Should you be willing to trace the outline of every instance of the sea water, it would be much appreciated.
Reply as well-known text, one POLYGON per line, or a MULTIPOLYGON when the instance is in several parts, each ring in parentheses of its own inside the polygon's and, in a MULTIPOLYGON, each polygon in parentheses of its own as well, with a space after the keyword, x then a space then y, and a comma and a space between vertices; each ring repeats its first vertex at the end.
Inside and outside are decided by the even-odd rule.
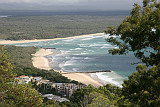
POLYGON ((136 65, 131 64, 139 61, 134 57, 133 53, 129 53, 128 55, 112 55, 108 53, 108 50, 113 49, 118 47, 112 45, 105 40, 108 36, 109 35, 102 35, 92 36, 91 34, 91 36, 76 38, 62 39, 49 41, 37 42, 19 44, 15 44, 13 45, 22 46, 31 46, 47 48, 56 48, 59 53, 60 54, 46 56, 50 62, 50 66, 57 70, 61 70, 67 72, 86 72, 97 71, 110 70, 113 72, 97 73, 91 74, 91 76, 97 78, 103 82, 104 83, 108 83, 122 87, 120 86, 123 82, 123 80, 127 79, 130 74, 135 71, 136 65))

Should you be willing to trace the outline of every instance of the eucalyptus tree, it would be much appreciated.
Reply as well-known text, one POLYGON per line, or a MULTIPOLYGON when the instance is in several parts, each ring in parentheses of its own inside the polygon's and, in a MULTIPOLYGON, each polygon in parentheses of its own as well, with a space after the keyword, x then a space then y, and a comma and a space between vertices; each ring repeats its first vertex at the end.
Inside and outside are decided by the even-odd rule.
POLYGON ((109 52, 113 54, 126 54, 130 51, 134 52, 134 55, 142 61, 148 65, 158 65, 160 62, 160 2, 157 0, 144 0, 143 2, 143 6, 137 5, 139 4, 134 4, 134 8, 133 8, 130 16, 126 17, 126 18, 117 28, 109 27, 106 31, 106 33, 108 33, 111 35, 118 35, 119 40, 116 38, 111 37, 106 40, 110 42, 114 45, 120 46, 118 47, 120 48, 110 50, 109 52))

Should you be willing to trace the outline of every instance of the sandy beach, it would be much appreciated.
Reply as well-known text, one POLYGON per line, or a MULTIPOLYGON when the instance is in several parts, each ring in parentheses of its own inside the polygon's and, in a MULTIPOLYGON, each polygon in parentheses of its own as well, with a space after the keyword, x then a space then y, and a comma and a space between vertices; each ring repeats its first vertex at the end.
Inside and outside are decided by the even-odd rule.
MULTIPOLYGON (((49 66, 49 62, 47 58, 44 57, 51 54, 57 54, 57 52, 52 49, 44 49, 42 48, 34 54, 33 55, 32 62, 34 67, 41 69, 48 70, 54 69, 49 66)), ((63 76, 64 76, 72 80, 75 80, 85 84, 88 85, 90 84, 96 87, 101 86, 103 86, 103 84, 102 84, 97 80, 91 77, 90 74, 91 73, 73 73, 61 72, 63 76)))
POLYGON ((91 73, 72 73, 66 74, 68 73, 64 74, 61 74, 64 76, 69 78, 69 79, 78 81, 87 85, 91 84, 92 85, 96 87, 103 86, 103 84, 102 84, 97 80, 91 77, 90 74, 91 73))
POLYGON ((44 57, 47 55, 49 55, 55 53, 50 50, 52 49, 41 49, 34 54, 33 55, 32 62, 33 66, 40 69, 50 70, 53 68, 50 68, 48 59, 44 57))
POLYGON ((90 34, 77 36, 63 38, 59 38, 47 39, 42 39, 28 40, 20 40, 16 41, 6 40, 0 41, 0 45, 2 45, 3 43, 3 45, 7 44, 11 44, 24 43, 35 42, 48 41, 53 40, 66 39, 78 38, 90 36, 92 35, 93 36, 102 35, 105 33, 98 33, 94 34, 90 34))

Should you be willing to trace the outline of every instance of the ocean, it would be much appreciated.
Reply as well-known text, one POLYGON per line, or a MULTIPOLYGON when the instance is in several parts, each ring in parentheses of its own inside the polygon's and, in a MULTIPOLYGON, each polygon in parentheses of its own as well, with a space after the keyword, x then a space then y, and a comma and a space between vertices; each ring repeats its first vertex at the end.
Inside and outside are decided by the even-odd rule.
POLYGON ((67 72, 88 72, 97 71, 110 70, 113 72, 110 72, 91 74, 91 76, 97 78, 103 82, 104 83, 109 83, 120 87, 124 80, 128 79, 128 76, 132 74, 131 73, 135 72, 136 65, 131 64, 139 61, 134 57, 133 53, 130 53, 126 55, 112 55, 108 53, 108 50, 118 47, 112 45, 104 40, 109 36, 107 35, 99 35, 95 36, 89 35, 91 36, 77 38, 63 39, 48 41, 38 42, 26 43, 18 44, 14 44, 12 45, 21 46, 32 46, 46 48, 56 48, 57 51, 59 51, 59 54, 46 56, 49 60, 51 68, 52 67, 56 70, 61 70, 67 72))
POLYGON ((5 15, 9 16, 8 15, 13 17, 20 16, 47 16, 62 15, 80 15, 95 16, 129 16, 131 11, 129 10, 122 10, 106 11, 51 11, 47 10, 49 11, 45 10, 0 10, 0 15, 7 16, 5 15))

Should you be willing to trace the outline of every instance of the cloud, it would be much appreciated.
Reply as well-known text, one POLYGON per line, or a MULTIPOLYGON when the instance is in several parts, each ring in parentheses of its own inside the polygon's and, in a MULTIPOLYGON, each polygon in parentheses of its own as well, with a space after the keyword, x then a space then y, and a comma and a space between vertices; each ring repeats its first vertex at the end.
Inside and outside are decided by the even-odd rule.
POLYGON ((72 3, 76 3, 80 1, 81 0, 0 0, 0 3, 39 3, 37 4, 41 3, 39 4, 45 3, 49 4, 50 3, 57 3, 55 4, 62 3, 70 3, 68 4, 72 3))
POLYGON ((75 10, 73 9, 80 9, 85 10, 83 9, 92 10, 98 10, 96 9, 103 10, 114 10, 118 9, 123 10, 131 9, 134 3, 136 2, 140 2, 143 0, 0 0, 0 9, 7 9, 5 8, 12 9, 22 9, 20 8, 27 9, 39 9, 40 7, 44 9, 51 9, 49 10, 56 9, 69 9, 75 10), (32 7, 34 8, 31 8, 32 7))
POLYGON ((55 4, 64 3, 70 4, 79 3, 93 3, 97 2, 95 3, 101 2, 105 3, 109 2, 114 3, 119 3, 120 4, 124 2, 125 4, 125 2, 130 3, 132 3, 138 1, 142 1, 140 0, 0 0, 0 3, 48 3, 46 4, 53 3, 57 3, 55 4))

